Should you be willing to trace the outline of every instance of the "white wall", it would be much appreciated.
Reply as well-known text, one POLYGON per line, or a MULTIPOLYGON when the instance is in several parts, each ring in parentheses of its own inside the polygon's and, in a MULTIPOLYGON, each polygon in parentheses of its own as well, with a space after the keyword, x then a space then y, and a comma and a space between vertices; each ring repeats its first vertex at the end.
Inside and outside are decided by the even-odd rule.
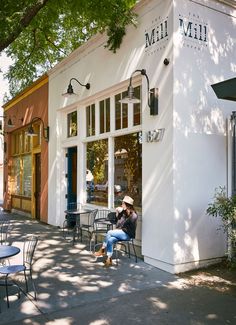
POLYGON ((206 216, 207 205, 212 199, 216 187, 227 185, 227 160, 226 119, 235 108, 234 102, 222 101, 217 98, 211 87, 213 83, 234 77, 235 73, 236 39, 236 19, 231 16, 229 9, 227 15, 219 12, 223 7, 211 1, 203 2, 199 4, 189 1, 176 1, 174 25, 175 29, 174 100, 174 159, 175 163, 174 180, 174 235, 175 271, 181 271, 198 264, 198 261, 224 256, 225 250, 224 234, 216 230, 219 225, 219 220, 206 216), (179 35, 179 19, 183 19, 186 27, 189 21, 193 23, 192 38, 187 35, 179 35), (199 28, 202 28, 202 37, 199 36, 199 28), (181 266, 182 263, 189 263, 189 266, 181 266), (205 34, 204 27, 207 31, 205 42, 204 38, 205 34), (196 36, 194 28, 198 28, 196 36))
MULTIPOLYGON (((49 74, 49 119, 50 131, 49 154, 49 223, 60 226, 64 219, 64 211, 66 204, 64 196, 66 192, 64 147, 78 145, 79 154, 78 171, 79 192, 82 197, 85 162, 82 143, 84 139, 82 130, 75 139, 65 140, 65 112, 83 107, 94 99, 98 100, 104 94, 108 95, 119 89, 124 89, 132 72, 136 69, 146 68, 150 81, 150 88, 159 87, 159 116, 150 116, 147 100, 146 79, 142 79, 143 182, 142 251, 146 262, 171 272, 180 272, 199 265, 200 261, 223 256, 225 248, 223 235, 216 232, 216 221, 205 216, 205 211, 216 186, 226 184, 226 156, 225 117, 230 114, 233 104, 219 102, 210 87, 212 83, 229 77, 235 67, 228 57, 235 56, 235 49, 229 35, 235 33, 234 20, 230 17, 190 1, 174 1, 174 7, 171 0, 140 1, 138 6, 139 22, 137 28, 129 27, 120 49, 114 54, 104 48, 105 40, 104 36, 97 36, 75 51, 52 70, 49 74), (183 45, 179 25, 179 15, 187 16, 190 12, 198 17, 190 16, 195 20, 202 20, 208 24, 208 46, 199 50, 183 45), (71 77, 78 78, 82 83, 91 82, 91 89, 87 90, 73 83, 74 91, 80 93, 77 98, 66 100, 61 95, 66 89, 71 77), (164 127, 165 131, 163 141, 149 143, 146 139, 147 132, 164 127), (162 30, 160 24, 165 27, 166 21, 168 25, 168 35, 157 41, 157 32, 162 30), (154 33, 148 47, 145 34, 151 35, 153 29, 154 33), (162 63, 166 57, 170 60, 170 64, 166 66, 162 63)), ((84 118, 81 110, 80 118, 84 118)))

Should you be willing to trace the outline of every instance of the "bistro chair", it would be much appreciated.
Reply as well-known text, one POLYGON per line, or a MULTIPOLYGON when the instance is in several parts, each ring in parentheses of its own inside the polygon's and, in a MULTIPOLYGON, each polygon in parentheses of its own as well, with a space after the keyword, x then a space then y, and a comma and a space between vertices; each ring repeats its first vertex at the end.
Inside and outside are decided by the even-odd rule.
POLYGON ((72 232, 76 224, 76 216, 72 214, 69 213, 70 210, 76 210, 77 208, 77 203, 75 202, 70 202, 72 203, 68 203, 67 209, 67 213, 66 213, 64 222, 63 223, 62 230, 64 239, 72 232))
POLYGON ((94 242, 94 250, 97 243, 98 236, 105 236, 108 230, 112 229, 113 227, 113 223, 110 221, 109 216, 111 213, 111 211, 107 209, 99 209, 97 212, 94 222, 94 225, 90 242, 90 252, 91 250, 91 245, 93 240, 94 242))
POLYGON ((7 245, 11 230, 12 230, 12 225, 9 220, 1 220, 0 223, 0 244, 3 245, 7 245))
MULTIPOLYGON (((131 244, 132 248, 133 254, 135 258, 135 262, 137 263, 137 256, 135 248, 134 241, 135 238, 131 238, 130 240, 125 240, 116 242, 114 246, 116 262, 117 266, 118 264, 118 245, 121 246, 123 246, 125 249, 125 253, 128 254, 129 258, 131 257, 130 246, 131 244)), ((135 227, 136 228, 137 226, 137 221, 135 227)))
POLYGON ((91 243, 91 239, 93 234, 94 228, 94 224, 98 209, 96 209, 86 213, 83 213, 83 220, 86 220, 86 222, 81 222, 81 218, 76 218, 76 224, 74 228, 73 235, 73 246, 75 242, 76 232, 78 237, 80 236, 82 243, 83 237, 83 232, 86 232, 89 238, 89 243, 91 243))
POLYGON ((134 243, 134 239, 132 237, 130 240, 124 241, 120 241, 116 242, 115 246, 114 244, 115 253, 116 263, 118 266, 118 245, 121 246, 123 246, 125 248, 125 252, 129 257, 129 258, 131 257, 130 246, 131 244, 132 248, 133 254, 135 258, 135 262, 137 263, 137 256, 134 243))
POLYGON ((32 271, 33 259, 36 247, 38 242, 38 238, 37 237, 33 235, 26 238, 24 242, 23 251, 23 263, 21 264, 4 266, 0 267, 0 274, 4 275, 5 277, 5 287, 6 291, 7 303, 8 309, 9 307, 9 296, 8 287, 14 285, 15 285, 19 288, 18 294, 22 291, 24 292, 17 283, 13 280, 11 281, 13 282, 8 282, 8 277, 14 274, 21 273, 19 272, 24 272, 25 283, 26 289, 26 293, 28 293, 28 288, 27 273, 29 274, 30 280, 31 280, 34 292, 34 298, 36 301, 36 289, 34 281, 32 275, 32 271))

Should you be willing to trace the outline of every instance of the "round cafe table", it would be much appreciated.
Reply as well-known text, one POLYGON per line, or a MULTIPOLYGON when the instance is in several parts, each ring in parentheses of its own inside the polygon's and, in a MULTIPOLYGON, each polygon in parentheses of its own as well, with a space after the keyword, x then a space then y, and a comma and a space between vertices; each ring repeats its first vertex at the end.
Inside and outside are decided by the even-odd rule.
POLYGON ((13 246, 4 245, 0 245, 0 259, 3 259, 11 257, 18 254, 20 252, 20 248, 13 246))

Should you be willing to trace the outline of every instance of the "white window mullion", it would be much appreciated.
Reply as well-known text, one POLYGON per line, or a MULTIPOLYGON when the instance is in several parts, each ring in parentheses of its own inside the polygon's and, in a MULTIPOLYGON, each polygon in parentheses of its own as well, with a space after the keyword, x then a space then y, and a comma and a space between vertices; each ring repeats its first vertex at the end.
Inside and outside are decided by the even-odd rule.
MULTIPOLYGON (((95 102, 95 135, 99 135, 100 129, 100 113, 99 102, 97 99, 95 102)), ((92 108, 91 110, 91 119, 92 117, 92 108)))
POLYGON ((113 132, 115 131, 115 96, 111 96, 110 101, 110 131, 113 132))
POLYGON ((114 139, 111 137, 109 137, 108 140, 108 180, 108 208, 110 209, 114 207, 114 139))

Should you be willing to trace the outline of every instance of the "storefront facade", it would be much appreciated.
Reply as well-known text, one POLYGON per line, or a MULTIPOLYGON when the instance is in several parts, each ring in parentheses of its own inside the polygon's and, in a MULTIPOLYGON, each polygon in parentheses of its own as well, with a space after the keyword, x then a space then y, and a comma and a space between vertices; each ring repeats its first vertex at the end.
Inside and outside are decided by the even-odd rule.
POLYGON ((48 77, 45 75, 35 82, 10 101, 3 106, 4 110, 4 159, 3 206, 5 210, 14 211, 25 214, 47 223, 48 202, 47 204, 48 194, 48 189, 47 185, 48 175, 48 145, 49 135, 47 127, 48 123, 48 77), (29 134, 29 127, 32 132, 29 134))
POLYGON ((50 127, 49 164, 48 223, 61 226, 65 217, 64 212, 71 201, 85 206, 114 209, 125 194, 133 196, 139 216, 136 243, 140 248, 145 262, 172 273, 181 272, 217 261, 224 256, 226 247, 224 234, 217 231, 219 220, 213 220, 206 216, 206 208, 214 193, 215 187, 227 185, 231 181, 227 172, 228 168, 226 120, 234 109, 231 102, 218 102, 210 84, 232 77, 236 70, 232 59, 235 55, 236 15, 232 8, 217 1, 188 1, 154 0, 152 1, 140 1, 136 8, 138 19, 137 28, 129 27, 120 49, 115 54, 105 49, 106 40, 104 35, 98 35, 75 51, 49 72, 49 123, 50 127), (119 102, 127 95, 127 88, 131 77, 135 96, 142 101, 128 104, 119 102), (149 107, 148 82, 158 96, 158 111, 152 112, 149 107), (77 96, 63 97, 70 82, 77 96), (74 78, 84 85, 89 83, 90 87, 81 86, 74 78), (146 70, 146 76, 141 73, 142 69, 146 70))

